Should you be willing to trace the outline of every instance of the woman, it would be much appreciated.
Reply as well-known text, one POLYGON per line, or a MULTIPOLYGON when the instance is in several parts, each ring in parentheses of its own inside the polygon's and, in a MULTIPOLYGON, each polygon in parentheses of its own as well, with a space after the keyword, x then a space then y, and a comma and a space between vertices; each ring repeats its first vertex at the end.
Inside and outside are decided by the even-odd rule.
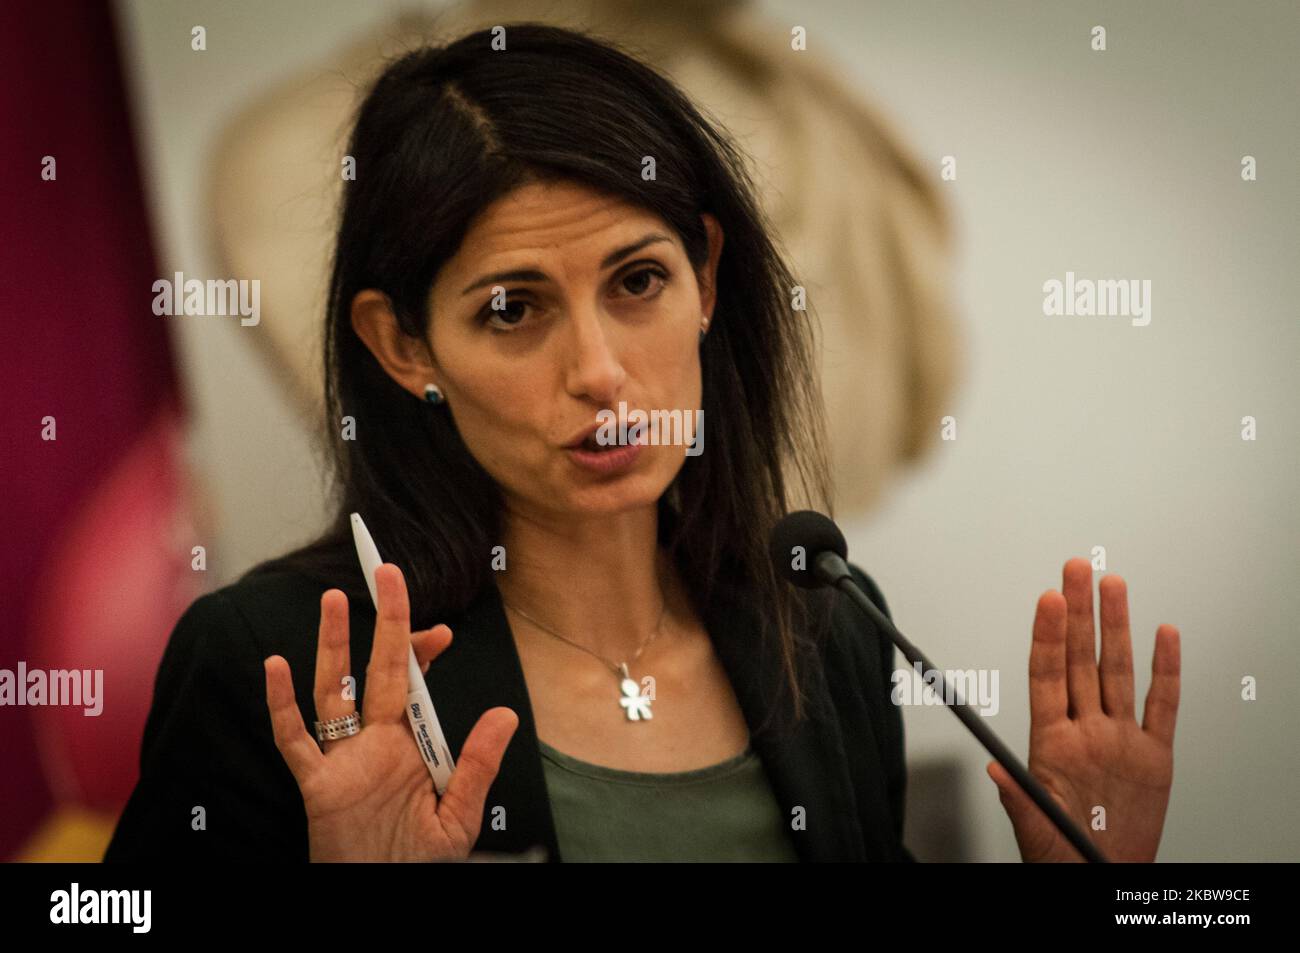
MULTIPOLYGON (((798 504, 830 509, 820 405, 806 315, 789 307, 796 281, 771 243, 736 151, 668 81, 614 47, 562 29, 522 23, 406 55, 385 71, 362 104, 353 131, 326 318, 326 423, 339 490, 333 528, 321 539, 196 602, 178 624, 163 660, 145 738, 141 777, 105 859, 180 853, 233 858, 436 860, 544 846, 550 859, 902 860, 903 749, 900 710, 888 702, 893 646, 834 591, 800 592, 777 580, 766 545, 770 526, 798 504), (457 767, 449 789, 437 798, 404 718, 407 644, 413 644, 457 767), (605 448, 590 441, 604 411, 679 412, 683 431, 605 448), (352 544, 349 513, 360 512, 388 561, 376 574, 380 611, 372 609, 352 544), (306 727, 342 723, 349 735, 317 741, 306 727)), ((1076 559, 1066 564, 1064 593, 1040 598, 1031 665, 1034 711, 1030 766, 1081 822, 1101 803, 1112 823, 1092 836, 1114 857, 1154 858, 1168 796, 1177 678, 1177 632, 1162 633, 1145 729, 1135 725, 1122 581, 1103 585, 1101 683, 1092 656, 1091 569, 1076 559)), ((1007 778, 993 768, 1026 860, 1077 857, 1007 778)), ((880 591, 854 566, 858 581, 883 608, 880 591)))

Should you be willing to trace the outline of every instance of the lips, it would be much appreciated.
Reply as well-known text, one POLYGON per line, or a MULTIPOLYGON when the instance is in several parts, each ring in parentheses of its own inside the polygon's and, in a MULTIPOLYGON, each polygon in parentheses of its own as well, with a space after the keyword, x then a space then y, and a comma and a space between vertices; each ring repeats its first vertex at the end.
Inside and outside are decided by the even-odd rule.
POLYGON ((563 445, 566 449, 575 449, 580 447, 590 439, 594 444, 594 438, 601 426, 600 422, 596 422, 584 428, 581 432, 577 434, 567 443, 563 445))
POLYGON ((607 476, 616 475, 631 471, 635 466, 644 448, 643 443, 633 443, 625 445, 612 445, 596 450, 589 450, 580 445, 568 450, 568 455, 572 462, 580 468, 598 476, 607 476))
MULTIPOLYGON (((603 451, 621 446, 616 437, 614 442, 607 444, 598 443, 597 434, 603 425, 598 423, 591 426, 562 447, 571 450, 603 451)), ((649 436, 643 427, 636 439, 629 439, 628 444, 646 444, 649 436)))

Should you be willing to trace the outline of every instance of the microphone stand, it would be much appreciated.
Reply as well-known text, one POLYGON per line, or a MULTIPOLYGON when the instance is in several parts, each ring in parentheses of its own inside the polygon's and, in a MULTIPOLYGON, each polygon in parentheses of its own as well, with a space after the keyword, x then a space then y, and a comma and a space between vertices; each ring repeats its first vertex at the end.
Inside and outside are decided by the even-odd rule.
MULTIPOLYGON (((948 703, 947 698, 956 698, 944 675, 943 701, 1016 781, 1087 861, 1094 863, 1106 863, 1106 857, 990 729, 980 715, 971 707, 963 702, 948 703)), ((813 570, 818 578, 848 595, 876 625, 882 628, 911 664, 920 663, 923 671, 938 671, 871 601, 854 580, 843 558, 828 549, 819 554, 814 561, 813 570)))

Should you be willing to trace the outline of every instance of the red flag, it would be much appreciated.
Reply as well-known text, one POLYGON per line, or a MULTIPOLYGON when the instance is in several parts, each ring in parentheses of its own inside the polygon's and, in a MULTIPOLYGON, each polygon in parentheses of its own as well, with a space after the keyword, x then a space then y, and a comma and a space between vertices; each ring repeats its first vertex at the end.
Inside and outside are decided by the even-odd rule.
POLYGON ((0 631, 0 670, 79 673, 88 688, 102 671, 99 715, 86 703, 0 706, 0 858, 53 856, 47 845, 59 842, 58 826, 68 817, 103 819, 80 859, 97 860, 138 773, 140 740, 161 650, 178 616, 200 590, 187 555, 197 535, 188 528, 187 488, 181 451, 182 411, 166 317, 152 314, 152 285, 158 274, 130 122, 113 17, 107 4, 48 2, 3 5, 0 51, 4 170, 2 301, 0 376, 3 398, 6 521, 2 554, 3 627, 0 631))

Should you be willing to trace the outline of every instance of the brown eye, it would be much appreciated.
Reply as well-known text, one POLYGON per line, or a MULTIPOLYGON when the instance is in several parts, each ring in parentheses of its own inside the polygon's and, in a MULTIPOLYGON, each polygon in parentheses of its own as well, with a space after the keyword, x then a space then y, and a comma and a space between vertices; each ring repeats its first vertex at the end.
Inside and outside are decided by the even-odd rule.
POLYGON ((498 324, 489 324, 493 330, 510 331, 523 322, 524 313, 511 311, 515 307, 526 308, 531 307, 523 300, 507 298, 506 306, 499 310, 495 309, 489 304, 479 314, 479 324, 487 324, 495 318, 502 322, 498 324))
POLYGON ((637 297, 650 297, 666 283, 668 275, 659 268, 647 267, 630 273, 620 280, 620 284, 637 297), (657 284, 651 279, 658 279, 657 284))

